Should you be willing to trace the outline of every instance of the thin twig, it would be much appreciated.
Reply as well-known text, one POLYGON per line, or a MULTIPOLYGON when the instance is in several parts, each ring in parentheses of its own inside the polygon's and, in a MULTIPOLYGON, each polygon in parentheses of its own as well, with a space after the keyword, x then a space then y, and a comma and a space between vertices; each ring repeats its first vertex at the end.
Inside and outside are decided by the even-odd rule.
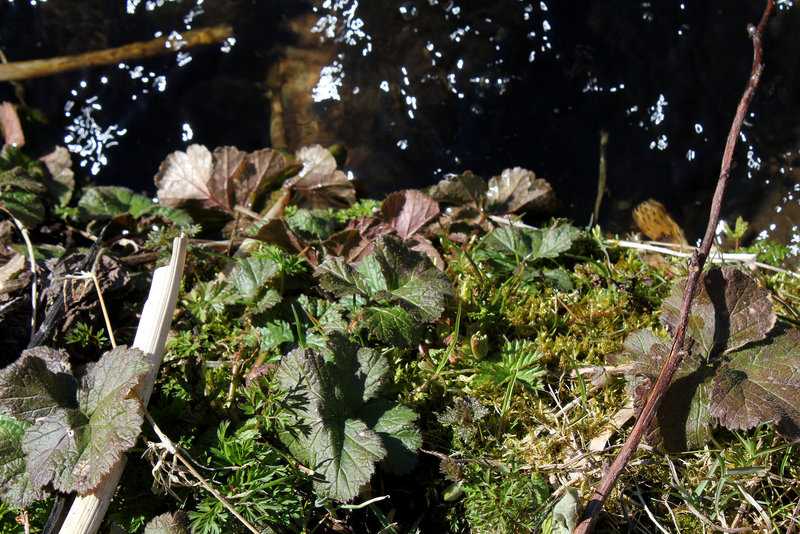
POLYGON ((597 486, 574 533, 585 534, 591 532, 599 517, 599 513, 626 465, 633 454, 656 413, 679 364, 685 354, 684 343, 691 305, 703 266, 710 252, 720 215, 722 203, 730 173, 734 149, 741 130, 745 115, 760 80, 763 69, 762 56, 762 36, 766 25, 774 10, 774 0, 768 0, 767 4, 758 27, 748 25, 748 33, 753 41, 754 57, 751 73, 740 101, 725 145, 720 174, 712 202, 708 225, 699 251, 695 250, 690 261, 688 277, 673 342, 668 357, 650 394, 648 400, 634 426, 629 437, 612 464, 597 486))
POLYGON ((161 430, 151 416, 149 412, 140 400, 140 406, 145 416, 166 449, 186 467, 189 471, 200 483, 209 492, 249 530, 256 534, 261 534, 261 532, 245 519, 217 490, 212 487, 187 459, 183 457, 174 443, 161 430))

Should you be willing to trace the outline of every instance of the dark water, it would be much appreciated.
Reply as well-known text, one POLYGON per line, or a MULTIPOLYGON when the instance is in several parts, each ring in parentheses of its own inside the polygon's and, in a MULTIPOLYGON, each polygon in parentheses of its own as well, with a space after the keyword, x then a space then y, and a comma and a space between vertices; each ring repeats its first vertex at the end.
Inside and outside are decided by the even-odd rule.
MULTIPOLYGON (((510 166, 525 166, 550 181, 565 204, 561 214, 586 224, 595 202, 600 131, 608 131, 608 183, 599 222, 616 232, 629 229, 631 207, 650 197, 664 202, 692 239, 701 233, 730 122, 751 67, 752 47, 745 26, 759 19, 765 3, 753 1, 678 2, 585 1, 561 2, 424 0, 410 1, 317 0, 313 3, 230 0, 86 2, 14 0, 0 7, 0 44, 10 61, 82 52, 226 22, 234 26, 235 42, 186 50, 174 55, 23 82, 27 104, 43 110, 51 122, 30 136, 42 148, 67 143, 75 159, 98 184, 122 184, 152 193, 152 177, 167 153, 194 143, 254 149, 273 144, 270 129, 274 99, 282 96, 288 148, 309 142, 343 142, 349 149, 348 167, 364 190, 375 197, 403 187, 427 186, 449 173, 470 169, 487 178, 510 166)), ((732 187, 723 217, 742 215, 760 229, 789 242, 800 242, 800 180, 795 168, 800 160, 799 11, 784 1, 766 30, 766 70, 737 149, 732 187)), ((0 98, 15 101, 13 88, 3 83, 0 98)))

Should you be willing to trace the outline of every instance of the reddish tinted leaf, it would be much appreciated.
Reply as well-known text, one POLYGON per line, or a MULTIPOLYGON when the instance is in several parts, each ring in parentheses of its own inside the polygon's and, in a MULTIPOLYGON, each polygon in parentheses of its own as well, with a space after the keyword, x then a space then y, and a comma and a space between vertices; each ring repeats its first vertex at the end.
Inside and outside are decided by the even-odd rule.
POLYGON ((3 102, 0 106, 0 129, 4 138, 6 146, 11 145, 21 147, 25 144, 25 139, 15 107, 9 102, 3 102))
POLYGON ((311 209, 333 207, 348 207, 355 202, 355 189, 342 171, 337 170, 337 164, 330 152, 319 145, 301 148, 297 153, 297 159, 303 163, 303 167, 295 178, 287 180, 285 186, 293 192, 292 203, 311 209))
POLYGON ((341 256, 347 263, 358 264, 365 257, 372 253, 374 245, 374 241, 366 238, 357 229, 347 229, 333 235, 323 243, 324 248, 333 256, 341 256))
POLYGON ((415 234, 406 243, 411 250, 425 254, 433 263, 439 269, 444 270, 445 266, 444 261, 436 248, 430 240, 415 234))
POLYGON ((245 182, 238 187, 235 196, 236 205, 248 206, 256 211, 262 207, 255 205, 263 194, 265 189, 274 182, 281 180, 290 172, 299 170, 298 165, 289 165, 281 152, 268 148, 249 153, 248 158, 251 168, 245 182))
MULTIPOLYGON (((715 422, 709 411, 709 403, 708 398, 711 379, 697 371, 672 382, 665 395, 656 415, 647 430, 646 439, 650 445, 671 452, 701 448, 709 439, 715 422)), ((634 402, 636 417, 638 418, 651 390, 653 382, 649 380, 641 384, 639 394, 634 402)))
MULTIPOLYGON (((677 451, 702 446, 709 438, 713 420, 708 409, 709 368, 701 368, 703 362, 694 354, 689 354, 682 360, 666 393, 662 403, 646 433, 647 443, 671 451, 677 451)), ((633 401, 637 418, 646 402, 670 350, 670 346, 649 330, 639 330, 632 333, 625 341, 625 351, 621 354, 610 357, 609 361, 615 365, 632 364, 633 368, 626 373, 626 390, 633 401)))
POLYGON ((323 243, 324 247, 330 254, 343 257, 347 263, 357 264, 366 256, 372 254, 376 238, 381 235, 395 233, 394 229, 376 217, 361 217, 350 222, 344 230, 335 234, 323 243))
POLYGON ((158 188, 157 195, 162 204, 172 207, 180 207, 187 204, 187 201, 197 201, 204 207, 227 210, 227 198, 224 189, 217 183, 211 181, 213 168, 212 155, 206 147, 197 144, 188 146, 186 152, 178 151, 171 153, 161 165, 158 173, 155 178, 155 184, 158 188))
POLYGON ((64 491, 76 491, 82 493, 96 487, 106 475, 122 458, 122 453, 135 444, 143 418, 138 400, 129 396, 131 391, 152 365, 140 350, 118 346, 102 356, 83 378, 81 388, 77 393, 79 409, 59 407, 44 417, 37 418, 22 438, 22 449, 28 455, 27 468, 32 486, 39 487, 52 483, 54 488, 64 491))
POLYGON ((731 429, 748 429, 768 420, 773 420, 781 431, 791 439, 800 438, 800 331, 782 325, 763 342, 747 346, 730 354, 730 359, 720 367, 713 382, 710 397, 710 413, 719 418, 722 424, 731 429))
POLYGON ((439 208, 438 203, 428 196, 417 190, 409 190, 390 194, 382 204, 380 212, 381 216, 385 222, 393 227, 404 241, 439 214, 439 208))
POLYGON ((212 155, 205 147, 198 145, 190 145, 185 152, 178 151, 169 155, 162 165, 155 179, 156 184, 159 188, 157 195, 162 204, 172 207, 181 207, 195 202, 204 209, 213 209, 232 214, 236 205, 248 208, 265 185, 282 176, 289 166, 281 154, 271 149, 264 149, 250 154, 229 146, 216 148, 212 155))
MULTIPOLYGON (((750 277, 740 270, 726 267, 710 269, 702 275, 692 307, 687 333, 698 342, 705 353, 727 351, 731 351, 748 343, 763 339, 773 327, 776 320, 772 299, 768 291, 758 286, 750 277)), ((686 281, 684 280, 675 285, 670 295, 663 303, 661 322, 673 333, 677 323, 680 304, 686 281)))
POLYGON ((78 384, 72 375, 70 366, 65 353, 46 347, 37 347, 23 352, 17 361, 0 371, 0 408, 22 422, 32 423, 63 408, 77 408, 75 397, 78 384))
POLYGON ((182 511, 178 511, 173 514, 167 513, 162 514, 152 519, 147 525, 143 534, 188 534, 190 531, 187 526, 188 522, 186 514, 182 511))
POLYGON ((212 155, 212 172, 209 181, 211 187, 222 192, 222 201, 226 210, 230 211, 237 203, 236 189, 244 189, 245 176, 246 168, 248 164, 247 153, 230 146, 216 148, 212 155))

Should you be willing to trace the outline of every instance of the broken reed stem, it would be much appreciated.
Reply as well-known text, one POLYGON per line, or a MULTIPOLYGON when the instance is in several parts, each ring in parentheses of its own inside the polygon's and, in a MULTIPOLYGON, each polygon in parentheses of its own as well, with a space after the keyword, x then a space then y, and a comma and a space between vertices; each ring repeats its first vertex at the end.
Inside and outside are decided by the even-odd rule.
POLYGON ((68 56, 0 64, 0 81, 22 80, 52 75, 79 69, 85 67, 116 64, 122 61, 128 61, 175 52, 194 46, 221 42, 232 36, 232 28, 228 25, 224 24, 213 27, 187 31, 177 36, 162 37, 148 41, 132 43, 120 47, 68 56))
POLYGON ((684 354, 685 333, 694 294, 706 259, 709 255, 719 218, 722 204, 729 177, 736 140, 740 133, 746 111, 751 102, 763 71, 762 54, 762 37, 767 23, 774 9, 774 0, 769 0, 757 28, 748 24, 748 33, 753 41, 754 55, 752 70, 743 94, 739 102, 726 143, 722 161, 720 174, 712 202, 707 229, 699 250, 695 250, 690 261, 688 278, 682 301, 677 326, 669 355, 650 394, 647 402, 640 414, 625 444, 595 489, 574 534, 586 534, 592 531, 606 499, 612 490, 627 463, 633 454, 662 401, 667 389, 684 354))

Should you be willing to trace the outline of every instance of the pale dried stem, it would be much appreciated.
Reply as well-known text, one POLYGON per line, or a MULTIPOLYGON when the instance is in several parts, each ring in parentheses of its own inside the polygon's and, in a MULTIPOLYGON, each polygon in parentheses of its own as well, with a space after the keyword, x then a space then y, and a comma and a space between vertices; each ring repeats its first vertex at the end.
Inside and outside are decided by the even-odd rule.
POLYGON ((110 319, 100 286, 96 273, 92 270, 89 274, 94 284, 101 307, 107 329, 109 334, 109 339, 113 349, 117 346, 110 319))
POLYGON ((21 222, 16 218, 12 218, 19 231, 26 245, 26 249, 29 257, 29 267, 32 274, 31 293, 31 301, 32 311, 30 324, 31 328, 31 332, 30 336, 32 341, 36 333, 36 323, 37 309, 38 291, 37 268, 35 255, 30 237, 27 230, 21 222))
MULTIPOLYGON (((182 236, 174 240, 172 256, 169 267, 161 267, 154 272, 150 293, 143 309, 133 346, 140 349, 152 364, 150 371, 133 392, 145 406, 150 397, 160 365, 176 302, 185 260, 187 238, 182 236)), ((125 457, 115 466, 100 485, 91 491, 76 497, 60 530, 60 534, 93 534, 98 531, 124 469, 125 457)))

